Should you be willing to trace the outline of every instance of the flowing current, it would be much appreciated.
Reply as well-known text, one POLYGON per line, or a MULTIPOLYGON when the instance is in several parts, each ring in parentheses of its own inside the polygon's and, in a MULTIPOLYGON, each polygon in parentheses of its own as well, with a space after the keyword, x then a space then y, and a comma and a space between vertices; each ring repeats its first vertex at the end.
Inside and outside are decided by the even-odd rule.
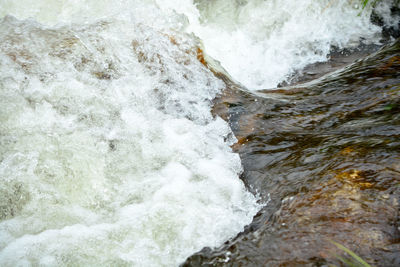
MULTIPOLYGON (((242 231, 259 209, 257 198, 248 192, 239 178, 242 169, 239 157, 229 147, 236 141, 227 123, 211 114, 211 100, 224 88, 224 84, 218 79, 198 60, 204 47, 207 54, 219 61, 232 77, 250 89, 274 87, 294 72, 311 63, 326 60, 331 47, 348 48, 358 46, 361 39, 368 43, 378 42, 381 29, 370 22, 370 8, 361 12, 355 1, 290 0, 274 1, 130 0, 122 1, 88 0, 84 1, 64 0, 0 0, 0 266, 104 265, 109 266, 175 266, 205 246, 215 247, 242 231)), ((379 7, 382 14, 389 11, 386 3, 379 7)))

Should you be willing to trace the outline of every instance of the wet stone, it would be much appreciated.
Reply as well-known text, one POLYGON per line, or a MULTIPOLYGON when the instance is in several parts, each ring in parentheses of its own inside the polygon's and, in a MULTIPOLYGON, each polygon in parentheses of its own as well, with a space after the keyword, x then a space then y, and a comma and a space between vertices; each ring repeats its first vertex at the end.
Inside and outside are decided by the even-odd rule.
POLYGON ((244 169, 242 178, 249 190, 260 195, 263 201, 268 203, 254 218, 252 224, 234 239, 215 249, 206 248, 187 259, 183 266, 315 266, 342 265, 337 256, 346 256, 344 252, 334 245, 331 241, 344 245, 369 263, 376 266, 398 266, 400 257, 400 142, 400 40, 397 41, 331 75, 327 75, 314 82, 252 94, 232 82, 227 81, 227 90, 215 101, 214 112, 229 122, 238 140, 232 148, 240 155, 244 169))

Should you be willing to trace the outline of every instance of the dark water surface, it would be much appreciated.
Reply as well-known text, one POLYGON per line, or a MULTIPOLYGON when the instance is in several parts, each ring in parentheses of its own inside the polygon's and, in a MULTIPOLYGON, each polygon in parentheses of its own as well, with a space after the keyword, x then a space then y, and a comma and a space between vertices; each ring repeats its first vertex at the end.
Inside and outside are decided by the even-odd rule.
POLYGON ((264 202, 269 201, 243 233, 216 250, 206 248, 189 258, 183 266, 323 266, 329 264, 341 265, 336 256, 344 254, 328 240, 335 241, 348 247, 368 262, 377 266, 400 266, 400 220, 399 215, 400 181, 400 38, 393 44, 385 47, 379 51, 340 70, 325 76, 317 81, 303 85, 252 94, 243 90, 237 85, 227 80, 227 90, 216 100, 214 112, 228 121, 239 141, 233 148, 240 154, 244 168, 242 179, 251 191, 260 195, 264 202))

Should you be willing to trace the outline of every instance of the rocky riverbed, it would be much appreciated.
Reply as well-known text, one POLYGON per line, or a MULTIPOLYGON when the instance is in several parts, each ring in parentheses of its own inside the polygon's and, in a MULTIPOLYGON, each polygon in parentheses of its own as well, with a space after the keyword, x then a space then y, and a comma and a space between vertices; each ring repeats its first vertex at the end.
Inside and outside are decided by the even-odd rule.
POLYGON ((371 264, 378 266, 400 266, 400 222, 399 211, 400 189, 400 39, 391 44, 370 55, 336 71, 311 82, 281 89, 250 93, 225 77, 227 89, 215 102, 214 112, 229 122, 239 141, 232 147, 240 154, 244 168, 242 179, 252 192, 260 195, 263 202, 268 203, 240 235, 216 249, 206 248, 189 258, 182 266, 325 266, 329 264, 341 265, 337 255, 347 256, 330 241, 335 241, 347 247, 371 264))

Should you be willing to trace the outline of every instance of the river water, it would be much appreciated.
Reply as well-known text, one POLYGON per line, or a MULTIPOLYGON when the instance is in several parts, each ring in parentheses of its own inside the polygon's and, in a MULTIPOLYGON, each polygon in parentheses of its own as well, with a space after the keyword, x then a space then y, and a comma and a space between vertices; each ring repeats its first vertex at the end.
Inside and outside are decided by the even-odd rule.
MULTIPOLYGON (((239 88, 239 93, 272 88, 292 82, 310 64, 327 61, 332 50, 349 51, 365 46, 377 47, 382 44, 382 27, 371 22, 372 7, 361 10, 359 2, 343 0, 332 1, 308 0, 295 1, 227 0, 206 1, 196 0, 164 1, 160 0, 92 1, 1 0, 0 5, 0 236, 0 266, 94 266, 176 266, 184 262, 186 258, 205 247, 218 247, 244 230, 258 212, 274 205, 269 193, 274 188, 241 180, 243 152, 237 149, 237 141, 231 126, 239 138, 247 135, 237 131, 230 117, 241 114, 231 110, 224 120, 212 112, 213 101, 220 93, 239 88)), ((389 12, 393 1, 385 1, 375 8, 385 27, 395 27, 400 19, 389 12)), ((276 95, 263 95, 264 99, 281 98, 283 102, 298 101, 276 95)), ((244 160, 244 173, 248 172, 249 164, 244 160)), ((279 110, 284 115, 290 108, 279 110)), ((272 103, 259 101, 267 107, 272 103)))

